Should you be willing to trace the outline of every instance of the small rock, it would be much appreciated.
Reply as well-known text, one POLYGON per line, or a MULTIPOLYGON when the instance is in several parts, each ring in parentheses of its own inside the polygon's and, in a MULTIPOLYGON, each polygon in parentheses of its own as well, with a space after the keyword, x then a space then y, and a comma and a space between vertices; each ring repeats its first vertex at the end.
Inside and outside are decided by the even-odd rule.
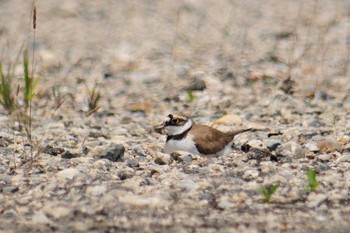
POLYGON ((252 148, 266 149, 267 148, 266 146, 262 141, 258 140, 250 140, 250 141, 245 144, 247 144, 252 148))
POLYGON ((146 157, 147 155, 144 151, 140 146, 136 146, 134 147, 133 147, 132 151, 137 155, 141 156, 146 157))
POLYGON ((7 147, 8 145, 13 143, 14 142, 10 139, 5 137, 0 136, 0 147, 7 147))
POLYGON ((179 184, 179 186, 180 188, 185 190, 187 191, 196 190, 198 188, 198 184, 191 179, 192 178, 187 177, 187 178, 181 180, 179 184))
POLYGON ((310 141, 304 145, 305 149, 307 149, 307 150, 312 152, 316 152, 320 151, 320 149, 314 141, 310 141))
POLYGON ((273 138, 269 139, 268 139, 265 144, 266 144, 267 148, 272 151, 276 150, 278 146, 282 144, 281 140, 277 139, 271 139, 273 138))
POLYGON ((252 169, 248 169, 250 170, 246 170, 243 175, 242 177, 244 180, 248 180, 248 181, 258 177, 259 175, 259 171, 252 169))
POLYGON ((294 92, 295 81, 293 79, 292 81, 290 77, 288 77, 288 78, 282 81, 279 88, 287 94, 291 94, 291 96, 294 92))
POLYGON ((14 193, 18 191, 20 189, 16 186, 6 186, 8 187, 4 187, 2 190, 3 193, 14 193))
POLYGON ((56 156, 60 154, 62 154, 66 151, 62 148, 53 147, 49 145, 47 146, 43 149, 43 153, 50 154, 48 155, 56 156))
POLYGON ((171 152, 171 157, 176 161, 188 163, 192 161, 193 158, 191 154, 183 152, 173 152, 172 154, 171 152))
POLYGON ((234 206, 234 204, 226 200, 222 200, 218 202, 217 205, 220 209, 226 209, 234 206))
POLYGON ((133 177, 135 172, 134 173, 134 169, 127 167, 125 168, 121 171, 118 174, 119 179, 121 180, 125 180, 130 178, 133 177))
POLYGON ((134 102, 136 103, 131 103, 124 105, 124 108, 132 112, 143 112, 147 114, 151 113, 153 108, 153 104, 150 102, 134 102))
POLYGON ((106 149, 101 158, 107 159, 113 162, 120 161, 122 160, 124 155, 125 149, 123 145, 121 144, 119 144, 111 143, 106 149))
POLYGON ((159 152, 158 151, 156 159, 153 161, 157 164, 162 165, 168 165, 172 163, 173 161, 173 159, 171 155, 159 152))
POLYGON ((165 207, 169 205, 167 200, 164 199, 160 196, 153 195, 151 196, 145 196, 130 194, 118 198, 120 202, 129 206, 132 208, 150 208, 161 207, 165 207))
POLYGON ((276 155, 279 156, 283 157, 296 158, 300 158, 304 157, 305 152, 300 145, 293 141, 289 141, 277 147, 276 151, 276 155))
POLYGON ((321 151, 325 153, 329 153, 337 151, 341 152, 340 151, 342 150, 342 146, 336 139, 329 137, 325 138, 316 139, 315 141, 320 150, 321 151))
POLYGON ((309 159, 314 159, 315 157, 315 153, 310 151, 306 151, 305 153, 305 157, 309 159))
POLYGON ((327 195, 323 194, 310 193, 308 196, 306 205, 310 208, 314 208, 320 206, 324 201, 328 199, 327 195))
POLYGON ((213 120, 213 124, 217 124, 232 125, 238 125, 242 123, 242 119, 238 116, 231 114, 227 115, 226 115, 214 121, 213 120))
POLYGON ((269 150, 265 149, 254 148, 250 148, 247 154, 248 159, 255 159, 259 161, 265 158, 270 158, 272 154, 271 153, 269 150))
POLYGON ((71 213, 72 209, 59 205, 53 203, 49 203, 43 207, 43 211, 48 215, 51 216, 56 219, 62 218, 67 216, 71 213))
POLYGON ((74 168, 68 168, 66 169, 65 169, 57 173, 57 177, 62 179, 66 179, 71 180, 80 174, 79 170, 78 170, 74 168))
POLYGON ((316 127, 314 128, 324 127, 326 124, 318 119, 316 119, 314 120, 307 125, 310 127, 316 127))
POLYGON ((68 151, 65 152, 60 156, 65 159, 70 159, 80 157, 76 154, 74 154, 68 151))
POLYGON ((43 211, 38 211, 37 213, 36 211, 32 217, 32 224, 36 225, 45 224, 50 224, 51 222, 49 218, 47 217, 43 211))
POLYGON ((136 168, 139 167, 139 163, 138 160, 132 158, 130 159, 129 159, 127 163, 128 163, 128 166, 132 168, 136 168))
POLYGON ((325 162, 330 161, 332 159, 332 155, 330 154, 322 154, 317 157, 317 158, 322 161, 325 162))
POLYGON ((184 89, 187 91, 204 91, 202 90, 206 89, 206 85, 204 81, 198 78, 194 78, 189 86, 184 89))
POLYGON ((337 164, 340 162, 350 162, 350 154, 346 154, 342 155, 338 160, 337 158, 337 164))
POLYGON ((107 190, 106 186, 102 185, 97 185, 99 186, 89 186, 86 190, 86 194, 90 196, 100 196, 104 194, 107 190))

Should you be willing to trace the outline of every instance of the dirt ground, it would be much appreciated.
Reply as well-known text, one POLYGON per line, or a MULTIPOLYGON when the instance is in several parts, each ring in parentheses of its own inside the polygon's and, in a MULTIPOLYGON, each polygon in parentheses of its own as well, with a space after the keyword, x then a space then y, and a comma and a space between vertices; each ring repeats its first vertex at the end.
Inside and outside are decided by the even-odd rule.
POLYGON ((32 145, 17 112, 10 114, 1 107, 0 116, 0 232, 311 232, 350 232, 350 33, 350 2, 346 0, 282 1, 278 0, 160 1, 36 0, 37 24, 34 43, 31 16, 32 1, 16 0, 1 0, 0 5, 0 61, 3 66, 14 65, 12 76, 14 93, 20 85, 17 101, 18 108, 23 109, 23 69, 22 58, 16 60, 22 45, 29 47, 30 63, 34 62, 35 76, 40 78, 36 95, 32 104, 32 145), (166 138, 153 130, 168 114, 176 112, 187 114, 197 123, 210 125, 223 131, 252 127, 253 131, 241 135, 235 141, 235 152, 228 156, 216 158, 199 157, 184 153, 168 155, 161 152, 166 138), (101 95, 97 111, 90 111, 88 100, 94 85, 101 95), (280 184, 270 202, 265 202, 260 190, 272 184, 280 184), (314 192, 308 191, 307 172, 315 169, 318 186, 314 192), (56 111, 55 108, 60 101, 65 101, 56 111))

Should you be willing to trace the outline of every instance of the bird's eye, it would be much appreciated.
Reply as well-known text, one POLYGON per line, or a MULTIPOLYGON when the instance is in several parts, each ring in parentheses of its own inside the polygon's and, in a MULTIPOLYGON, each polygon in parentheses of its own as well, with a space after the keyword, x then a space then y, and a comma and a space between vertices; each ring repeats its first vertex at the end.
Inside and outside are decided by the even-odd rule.
POLYGON ((173 118, 172 121, 173 124, 178 124, 180 120, 177 118, 173 118))

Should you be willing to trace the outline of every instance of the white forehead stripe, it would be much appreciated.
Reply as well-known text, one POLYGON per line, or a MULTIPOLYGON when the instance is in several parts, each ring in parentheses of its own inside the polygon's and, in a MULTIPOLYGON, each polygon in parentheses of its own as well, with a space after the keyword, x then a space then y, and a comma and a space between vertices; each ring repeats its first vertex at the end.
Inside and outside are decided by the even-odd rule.
POLYGON ((166 117, 165 121, 168 122, 171 120, 170 117, 166 117))

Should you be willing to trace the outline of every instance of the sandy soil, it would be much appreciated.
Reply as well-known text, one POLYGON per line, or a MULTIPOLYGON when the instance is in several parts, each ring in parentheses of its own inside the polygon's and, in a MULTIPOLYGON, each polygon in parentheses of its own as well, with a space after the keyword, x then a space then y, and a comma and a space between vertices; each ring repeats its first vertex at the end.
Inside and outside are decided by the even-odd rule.
MULTIPOLYGON (((40 79, 37 95, 33 102, 33 159, 23 125, 19 124, 17 112, 11 115, 1 108, 0 117, 0 231, 7 232, 349 232, 350 206, 350 94, 349 73, 350 49, 350 4, 348 0, 288 1, 271 0, 225 1, 148 1, 36 0, 37 24, 35 44, 35 73, 40 79), (224 131, 252 126, 255 130, 238 137, 235 142, 236 151, 229 156, 216 158, 203 158, 184 153, 169 155, 161 153, 166 137, 155 132, 152 128, 172 112, 181 112, 191 116, 195 122, 210 125, 224 131), (102 96, 98 111, 89 115, 88 96, 95 83, 102 96), (281 184, 269 203, 265 203, 259 189, 274 184, 281 184), (308 181, 306 174, 309 169, 316 170, 318 186, 315 192, 307 192, 308 181), (64 99, 63 105, 55 112, 55 104, 64 99)), ((33 49, 33 33, 30 22, 31 2, 22 0, 2 0, 0 4, 0 61, 4 67, 14 63, 21 46, 27 43, 33 49)), ((17 105, 22 106, 22 65, 21 58, 13 71, 13 84, 21 86, 17 105)))

